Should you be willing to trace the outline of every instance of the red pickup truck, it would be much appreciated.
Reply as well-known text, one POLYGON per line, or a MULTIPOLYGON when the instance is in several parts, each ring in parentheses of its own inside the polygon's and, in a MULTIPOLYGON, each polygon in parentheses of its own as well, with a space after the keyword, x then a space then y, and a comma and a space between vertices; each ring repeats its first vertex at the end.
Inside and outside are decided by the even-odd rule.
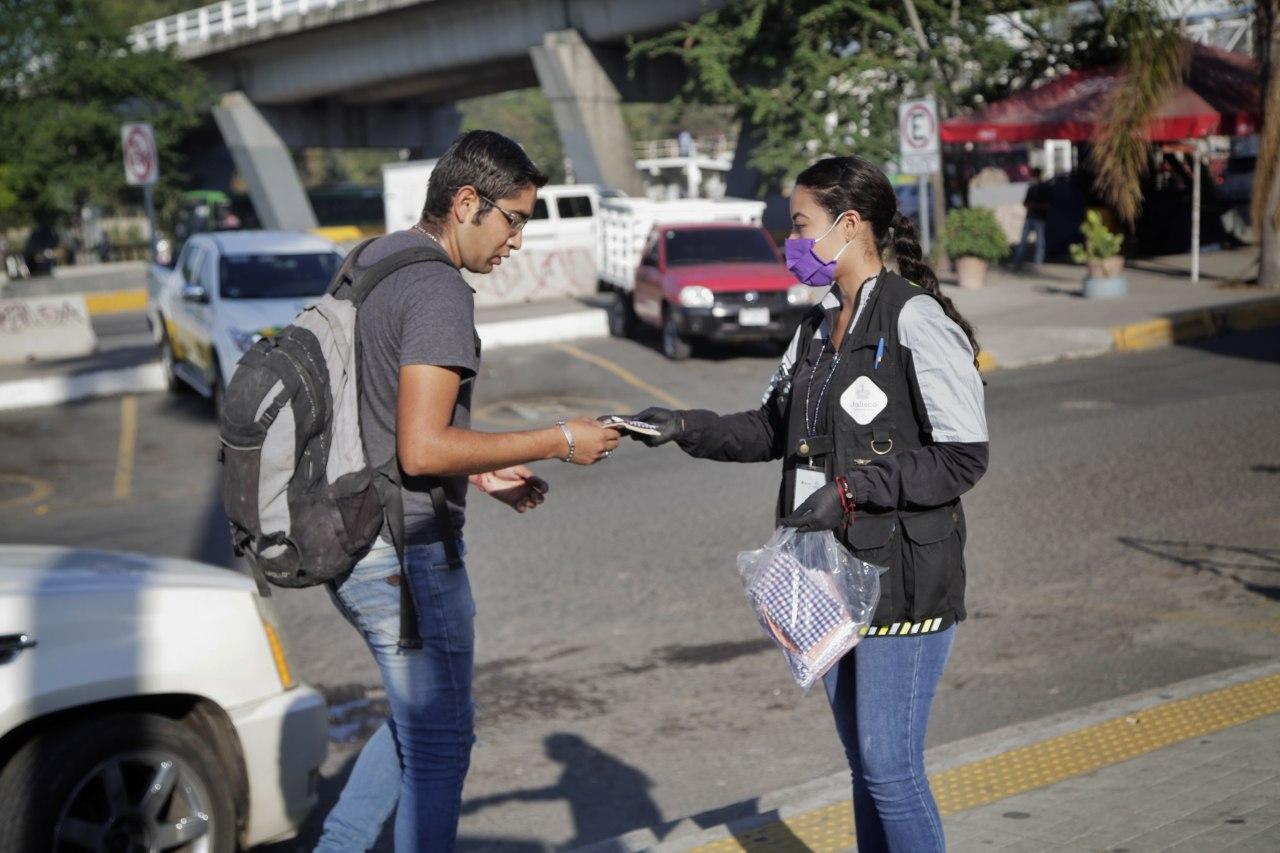
POLYGON ((618 336, 632 336, 638 322, 662 330, 662 352, 673 360, 688 358, 694 340, 788 342, 804 314, 821 294, 818 290, 795 282, 771 237, 763 227, 740 224, 657 225, 646 241, 632 294, 618 293, 610 318, 611 331, 618 336))

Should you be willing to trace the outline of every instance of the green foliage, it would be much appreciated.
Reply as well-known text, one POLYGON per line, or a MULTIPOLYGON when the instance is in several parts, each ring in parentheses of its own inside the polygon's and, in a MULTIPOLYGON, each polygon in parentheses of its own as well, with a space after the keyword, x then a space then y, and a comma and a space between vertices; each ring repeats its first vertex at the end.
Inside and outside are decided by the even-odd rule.
POLYGON ((1085 222, 1081 224, 1080 230, 1085 239, 1083 243, 1072 244, 1069 248, 1074 263, 1083 264, 1091 260, 1102 260, 1120 255, 1123 244, 1123 236, 1112 232, 1105 225, 1098 211, 1091 210, 1087 213, 1085 222))
POLYGON ((952 258, 973 257, 990 262, 996 262, 1004 259, 1011 253, 1007 237, 992 211, 986 208, 957 208, 947 213, 945 224, 945 249, 952 258))
POLYGON ((552 183, 561 183, 565 180, 564 151, 552 118, 550 103, 540 87, 508 92, 460 101, 457 106, 462 115, 462 130, 487 129, 499 132, 519 142, 536 165, 548 175, 552 183))
POLYGON ((73 216, 86 202, 108 205, 139 202, 140 190, 124 185, 120 125, 127 121, 147 121, 153 125, 159 150, 161 182, 155 187, 160 205, 176 193, 182 178, 176 167, 182 136, 202 123, 214 97, 201 76, 189 66, 164 52, 133 53, 126 42, 124 26, 99 3, 88 0, 0 0, 0 18, 6 22, 0 33, 0 160, 7 168, 2 183, 17 200, 5 214, 12 220, 51 223, 73 216))
POLYGON ((933 86, 944 116, 979 105, 1036 82, 1069 62, 1075 48, 1088 48, 1086 40, 1064 46, 1058 16, 1032 12, 1017 20, 1031 45, 1021 49, 988 32, 991 16, 1023 5, 1005 0, 977 0, 963 4, 926 0, 916 3, 929 48, 928 60, 923 57, 901 0, 730 0, 722 7, 662 35, 631 45, 630 61, 672 57, 683 63, 689 73, 681 101, 730 105, 741 124, 741 136, 755 143, 749 164, 761 174, 760 194, 783 190, 798 171, 817 158, 828 154, 858 153, 880 164, 898 159, 897 108, 901 100, 926 94, 933 86))

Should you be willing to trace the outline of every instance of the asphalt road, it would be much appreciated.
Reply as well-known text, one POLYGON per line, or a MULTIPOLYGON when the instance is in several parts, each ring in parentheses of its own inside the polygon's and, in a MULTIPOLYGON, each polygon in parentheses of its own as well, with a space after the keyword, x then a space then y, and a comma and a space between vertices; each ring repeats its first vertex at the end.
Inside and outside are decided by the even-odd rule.
MULTIPOLYGON (((840 770, 843 760, 821 691, 803 697, 750 615, 733 568, 736 551, 760 546, 770 534, 776 467, 692 462, 676 449, 630 445, 590 470, 551 462, 538 468, 553 485, 547 505, 521 517, 483 496, 473 496, 468 528, 469 564, 478 605, 478 732, 461 831, 465 848, 541 849, 590 842, 637 827, 717 809, 708 820, 749 811, 752 796, 840 770)), ((1280 339, 1264 331, 1187 347, 995 373, 987 387, 993 467, 968 499, 970 605, 935 705, 929 742, 941 743, 1077 706, 1280 655, 1280 339)), ((231 563, 216 488, 213 423, 203 400, 157 394, 137 398, 138 432, 132 467, 121 452, 121 399, 0 414, 0 540, 120 548, 231 563)), ((476 427, 493 430, 549 423, 562 412, 628 411, 667 398, 724 412, 755 406, 776 360, 766 353, 717 355, 674 365, 643 344, 609 340, 496 352, 487 357, 478 387, 476 427)), ((363 645, 319 590, 276 594, 296 668, 335 705, 322 805, 298 841, 271 850, 306 850, 363 737, 379 719, 377 673, 363 645)))

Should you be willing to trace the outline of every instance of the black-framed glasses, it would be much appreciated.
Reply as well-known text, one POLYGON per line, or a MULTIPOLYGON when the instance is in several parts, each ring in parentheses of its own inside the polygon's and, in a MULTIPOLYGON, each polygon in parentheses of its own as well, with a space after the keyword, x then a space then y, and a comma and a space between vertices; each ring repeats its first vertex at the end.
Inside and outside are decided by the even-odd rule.
POLYGON ((477 192, 476 195, 501 213, 507 221, 511 230, 512 234, 520 233, 528 223, 531 218, 521 213, 508 211, 499 205, 494 201, 482 195, 477 192))

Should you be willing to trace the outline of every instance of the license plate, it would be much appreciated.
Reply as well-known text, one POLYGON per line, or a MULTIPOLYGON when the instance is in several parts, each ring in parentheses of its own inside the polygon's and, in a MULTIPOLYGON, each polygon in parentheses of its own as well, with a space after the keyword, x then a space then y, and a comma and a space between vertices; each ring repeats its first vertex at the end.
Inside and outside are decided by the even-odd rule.
POLYGON ((740 326, 751 326, 755 327, 766 326, 770 323, 771 317, 770 308, 744 308, 739 311, 739 315, 738 322, 740 326))

